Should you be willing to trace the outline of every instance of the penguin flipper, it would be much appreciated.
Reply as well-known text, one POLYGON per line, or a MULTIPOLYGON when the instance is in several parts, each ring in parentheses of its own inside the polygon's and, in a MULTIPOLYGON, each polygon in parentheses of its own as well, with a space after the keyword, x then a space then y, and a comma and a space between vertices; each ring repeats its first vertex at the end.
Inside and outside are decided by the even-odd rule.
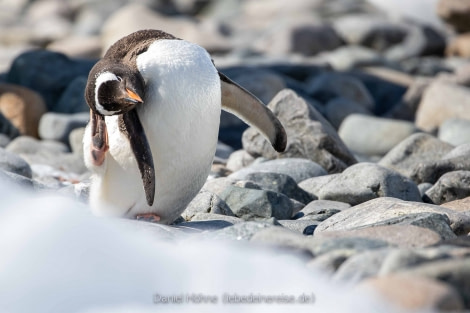
POLYGON ((235 115, 249 125, 258 129, 264 137, 268 139, 275 150, 279 152, 285 151, 287 140, 287 136, 284 128, 275 115, 257 98, 249 92, 231 80, 226 76, 219 72, 222 94, 222 109, 235 115))
POLYGON ((106 125, 103 116, 98 114, 91 111, 90 113, 91 133, 91 143, 90 147, 91 161, 94 166, 101 166, 104 161, 106 153, 109 149, 108 141, 108 137, 106 125))
POLYGON ((147 204, 152 207, 155 195, 155 171, 152 153, 146 136, 136 110, 133 109, 121 115, 120 116, 120 130, 127 136, 133 153, 137 162, 143 183, 143 187, 145 192, 147 204))

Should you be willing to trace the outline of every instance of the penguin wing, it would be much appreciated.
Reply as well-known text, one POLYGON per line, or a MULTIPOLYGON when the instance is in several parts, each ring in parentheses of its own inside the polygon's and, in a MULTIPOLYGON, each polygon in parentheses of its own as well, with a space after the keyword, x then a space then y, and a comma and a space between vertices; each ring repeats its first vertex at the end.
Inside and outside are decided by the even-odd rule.
POLYGON ((263 136, 270 141, 271 144, 276 151, 281 152, 285 151, 287 140, 287 136, 284 128, 280 122, 272 112, 257 98, 252 94, 231 80, 226 76, 219 72, 219 76, 221 81, 222 99, 222 109, 235 115, 249 125, 258 129, 263 136))

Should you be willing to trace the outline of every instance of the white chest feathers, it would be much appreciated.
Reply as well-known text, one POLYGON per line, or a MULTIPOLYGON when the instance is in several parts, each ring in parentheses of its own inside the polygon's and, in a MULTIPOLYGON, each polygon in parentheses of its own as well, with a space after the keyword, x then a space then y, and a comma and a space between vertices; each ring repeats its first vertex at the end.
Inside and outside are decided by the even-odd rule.
POLYGON ((181 214, 185 207, 201 188, 207 178, 216 148, 221 107, 221 88, 219 76, 208 54, 203 48, 182 40, 159 40, 150 45, 147 51, 137 57, 137 66, 145 81, 146 86, 144 103, 137 108, 138 113, 152 152, 156 175, 155 180, 155 200, 152 208, 147 205, 138 167, 127 139, 119 130, 117 116, 105 117, 109 136, 109 150, 104 163, 95 175, 90 196, 90 203, 95 212, 100 215, 131 216, 141 213, 154 213, 160 216, 163 223, 169 223, 181 214))

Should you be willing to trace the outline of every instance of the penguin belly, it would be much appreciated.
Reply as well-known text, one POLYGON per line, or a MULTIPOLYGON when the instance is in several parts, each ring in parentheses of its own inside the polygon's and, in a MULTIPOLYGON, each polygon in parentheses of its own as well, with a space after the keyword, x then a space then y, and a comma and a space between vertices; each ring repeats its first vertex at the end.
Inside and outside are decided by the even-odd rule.
POLYGON ((161 217, 160 223, 170 224, 183 212, 187 205, 201 189, 208 176, 216 149, 221 108, 221 89, 219 76, 207 52, 197 45, 181 40, 158 40, 149 46, 148 50, 137 57, 137 66, 146 82, 144 103, 136 109, 148 140, 153 158, 155 170, 155 199, 151 208, 147 203, 138 166, 127 139, 119 130, 118 116, 107 116, 105 120, 108 128, 109 140, 105 172, 94 180, 90 197, 98 198, 92 205, 99 214, 121 216, 132 218, 137 214, 153 213, 161 217))

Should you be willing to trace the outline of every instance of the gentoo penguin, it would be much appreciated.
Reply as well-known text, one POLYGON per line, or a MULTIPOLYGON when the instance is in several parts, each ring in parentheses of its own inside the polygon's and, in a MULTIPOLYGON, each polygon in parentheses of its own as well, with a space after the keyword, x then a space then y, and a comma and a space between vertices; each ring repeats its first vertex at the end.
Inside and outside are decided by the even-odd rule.
POLYGON ((90 72, 85 92, 86 101, 90 107, 90 121, 84 134, 84 153, 85 163, 92 173, 90 192, 90 206, 96 215, 131 217, 152 217, 154 221, 166 224, 173 222, 182 212, 202 187, 208 177, 217 145, 221 109, 231 112, 247 123, 259 129, 277 151, 284 151, 287 139, 285 131, 281 124, 269 109, 254 96, 217 71, 207 51, 199 46, 158 30, 141 30, 124 37, 111 46, 102 59, 96 63, 90 72))

